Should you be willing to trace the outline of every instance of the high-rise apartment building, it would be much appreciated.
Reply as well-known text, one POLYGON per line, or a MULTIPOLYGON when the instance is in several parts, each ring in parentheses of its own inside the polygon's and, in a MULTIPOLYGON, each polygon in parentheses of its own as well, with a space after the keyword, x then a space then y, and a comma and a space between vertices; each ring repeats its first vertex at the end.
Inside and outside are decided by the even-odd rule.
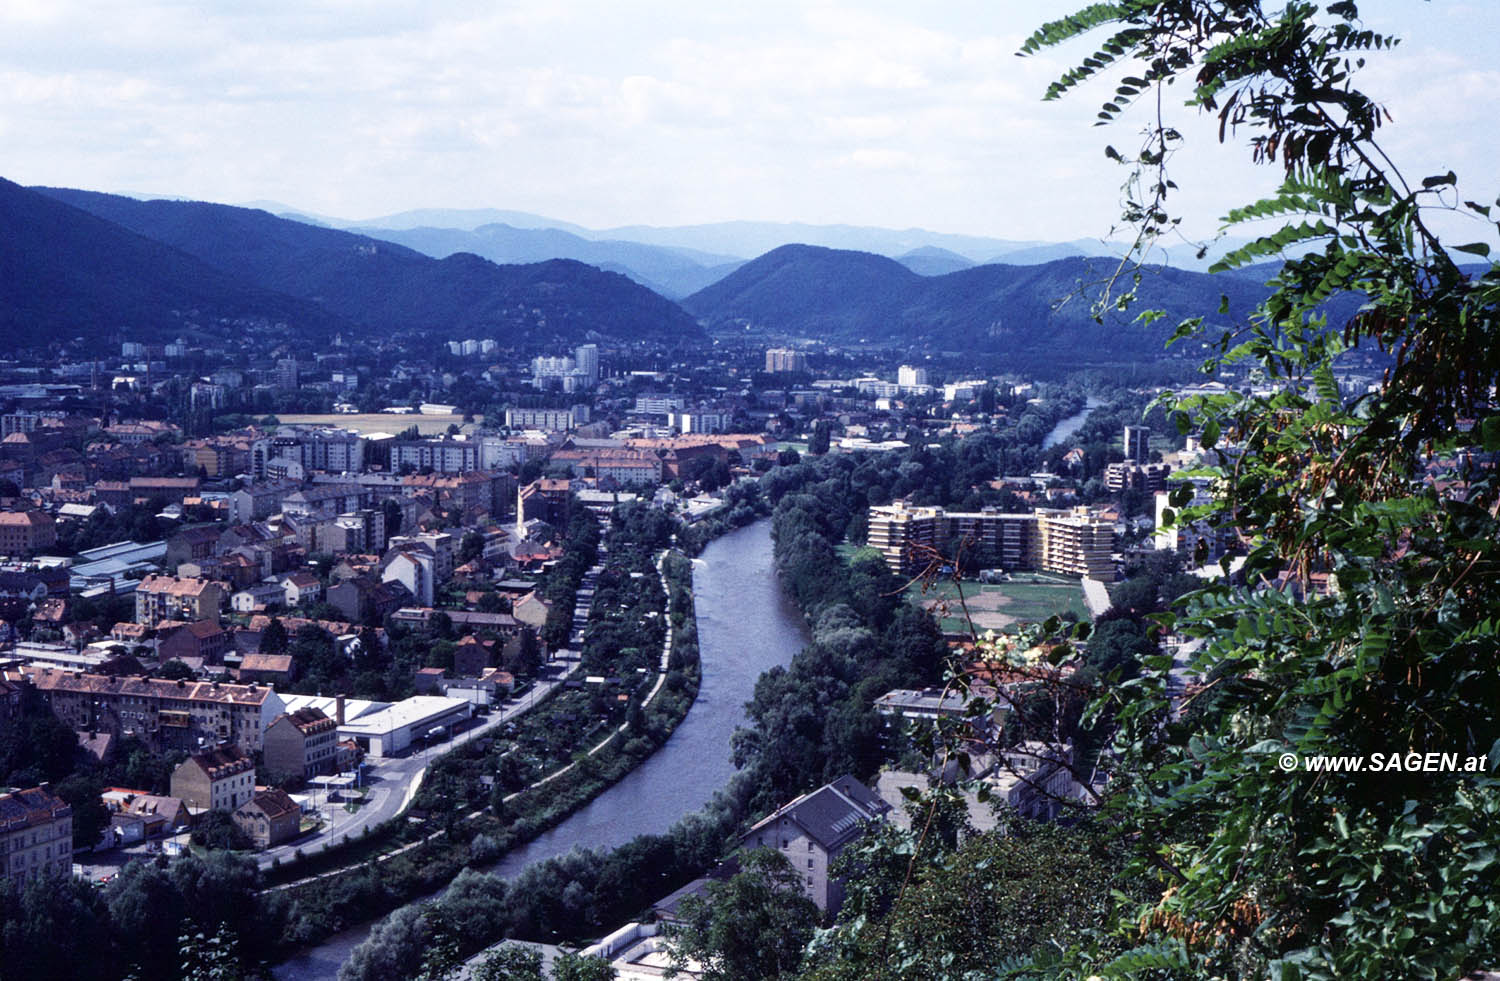
POLYGON ((1125 461, 1138 464, 1146 464, 1149 460, 1149 444, 1150 428, 1141 426, 1124 426, 1123 444, 1125 461))
POLYGON ((766 350, 765 370, 770 373, 791 372, 805 372, 807 368, 807 358, 804 352, 782 348, 774 348, 766 350))
POLYGON ((586 385, 590 387, 598 383, 600 377, 599 350, 596 344, 584 344, 575 349, 575 356, 576 370, 581 374, 586 385))
POLYGON ((891 506, 870 508, 868 544, 881 552, 891 570, 903 575, 923 570, 936 561, 950 561, 957 556, 942 553, 959 549, 983 551, 1007 570, 1051 572, 1107 580, 1114 579, 1112 522, 1091 513, 1085 506, 1069 509, 1041 509, 1028 513, 1007 513, 991 510, 976 512, 947 512, 940 508, 912 508, 899 501, 891 506))

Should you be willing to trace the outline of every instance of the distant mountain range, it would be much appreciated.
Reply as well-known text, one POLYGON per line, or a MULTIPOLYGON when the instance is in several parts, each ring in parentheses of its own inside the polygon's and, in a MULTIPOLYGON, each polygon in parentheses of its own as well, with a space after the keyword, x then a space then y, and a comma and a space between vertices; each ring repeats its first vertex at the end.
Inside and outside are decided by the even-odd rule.
MULTIPOLYGON (((1221 296, 1228 298, 1229 314, 1216 320, 1222 328, 1242 322, 1269 290, 1263 285, 1273 269, 1222 277, 1162 267, 1147 267, 1139 289, 1140 299, 1131 314, 1108 313, 1100 324, 1093 319, 1093 300, 1100 295, 1100 284, 1118 269, 1113 260, 1073 257, 1036 266, 984 265, 935 276, 921 276, 894 260, 874 254, 796 245, 776 248, 681 302, 711 330, 756 330, 849 344, 883 345, 915 350, 986 353, 1013 359, 1020 366, 1065 360, 1077 366, 1162 358, 1166 341, 1181 319, 1217 310, 1221 296), (1135 310, 1162 309, 1168 315, 1150 327, 1133 324, 1135 310)), ((1351 315, 1356 301, 1347 297, 1331 303, 1334 318, 1351 315)), ((1183 351, 1183 355, 1198 358, 1202 352, 1183 351)))
POLYGON ((1034 264, 1068 256, 1116 255, 1119 248, 1097 241, 1050 243, 931 232, 921 229, 896 230, 859 226, 737 221, 677 227, 631 226, 600 230, 525 212, 490 209, 423 209, 357 221, 308 213, 280 202, 258 201, 246 205, 305 223, 346 230, 400 244, 440 259, 466 251, 500 263, 536 262, 551 258, 569 258, 622 274, 669 298, 680 299, 724 277, 749 259, 786 244, 806 244, 887 255, 922 275, 939 275, 982 263, 1034 264))
MULTIPOLYGON (((495 337, 504 344, 557 341, 573 344, 588 337, 622 340, 689 341, 702 334, 695 321, 673 303, 619 275, 571 260, 552 260, 524 265, 497 265, 472 254, 458 254, 439 260, 391 242, 277 217, 263 211, 199 202, 138 199, 69 189, 38 188, 35 197, 66 204, 199 260, 199 266, 181 269, 188 280, 197 281, 192 271, 205 264, 217 274, 216 282, 231 282, 319 307, 325 325, 338 321, 385 333, 421 329, 453 337, 495 337)), ((122 275, 150 278, 150 270, 122 267, 122 275)), ((45 236, 45 225, 33 231, 45 236)))
POLYGON ((0 178, 0 327, 9 350, 79 337, 105 337, 123 331, 134 337, 168 337, 216 329, 225 321, 285 322, 314 337, 353 327, 353 323, 315 303, 289 296, 236 277, 191 254, 0 178))
MULTIPOLYGON (((911 231, 738 223, 677 229, 620 229, 616 238, 578 228, 541 227, 549 220, 517 212, 420 211, 380 220, 407 226, 342 230, 321 219, 279 217, 264 210, 181 200, 150 200, 60 188, 27 189, 0 180, 0 321, 17 345, 63 336, 172 336, 239 320, 278 323, 312 340, 340 331, 378 333, 425 331, 444 337, 493 337, 505 345, 602 340, 701 343, 709 331, 759 332, 838 343, 1000 356, 1017 367, 1155 360, 1178 319, 1217 309, 1222 294, 1230 304, 1222 325, 1241 322, 1264 296, 1273 263, 1216 277, 1181 269, 1148 267, 1136 309, 1162 308, 1168 315, 1153 328, 1133 325, 1133 314, 1093 319, 1092 301, 1119 264, 1114 258, 1079 255, 1089 243, 1022 243, 911 231), (809 244, 780 245, 746 262, 728 248, 800 232, 816 237, 877 242, 895 255, 809 244), (1016 262, 975 264, 975 250, 1004 248, 1016 262), (496 216, 539 227, 519 227, 496 216)), ((1353 299, 1330 304, 1335 323, 1353 310, 1353 299)))

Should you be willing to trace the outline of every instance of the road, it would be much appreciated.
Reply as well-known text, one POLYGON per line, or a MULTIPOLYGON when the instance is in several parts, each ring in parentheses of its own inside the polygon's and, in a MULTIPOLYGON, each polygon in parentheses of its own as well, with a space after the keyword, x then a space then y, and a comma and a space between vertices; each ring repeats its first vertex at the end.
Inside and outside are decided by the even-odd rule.
POLYGON ((576 651, 560 650, 545 664, 546 680, 541 680, 522 698, 504 705, 465 729, 403 757, 370 759, 366 762, 364 802, 351 812, 340 802, 327 803, 322 790, 313 790, 320 814, 331 821, 318 830, 304 834, 292 841, 260 853, 257 857, 261 868, 270 868, 279 858, 283 864, 294 860, 297 850, 309 854, 363 833, 365 828, 373 828, 401 812, 432 760, 456 747, 514 719, 529 709, 578 670, 580 656, 576 651))

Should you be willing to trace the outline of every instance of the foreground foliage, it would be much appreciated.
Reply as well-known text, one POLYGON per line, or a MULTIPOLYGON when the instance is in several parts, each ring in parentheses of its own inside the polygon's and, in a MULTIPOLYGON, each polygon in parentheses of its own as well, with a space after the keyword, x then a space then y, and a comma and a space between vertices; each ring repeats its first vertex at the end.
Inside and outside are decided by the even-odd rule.
MULTIPOLYGON (((1048 93, 1054 97, 1115 66, 1129 73, 1100 114, 1106 120, 1180 82, 1189 105, 1216 115, 1221 138, 1245 131, 1255 160, 1285 168, 1279 194, 1231 213, 1230 224, 1267 220, 1273 227, 1220 264, 1227 269, 1299 249, 1272 281, 1276 292, 1238 333, 1217 343, 1208 370, 1231 363, 1268 388, 1181 403, 1182 424, 1201 427, 1219 489, 1213 508, 1184 513, 1233 531, 1245 560, 1242 578, 1214 582, 1162 626, 1205 642, 1192 668, 1209 682, 1175 722, 1164 659, 1116 694, 1122 781, 1116 818, 1131 834, 1159 896, 1113 924, 1136 948, 1114 959, 1096 942, 1036 968, 1046 976, 1292 978, 1455 978, 1492 961, 1499 946, 1500 738, 1500 635, 1500 503, 1494 466, 1500 431, 1492 394, 1500 373, 1500 269, 1459 266, 1454 252, 1487 258, 1486 242, 1446 247, 1432 229, 1434 211, 1463 211, 1493 241, 1490 207, 1463 198, 1453 173, 1409 179, 1390 162, 1376 138, 1387 114, 1351 81, 1366 57, 1395 43, 1364 29, 1353 2, 1271 8, 1256 0, 1126 0, 1093 6, 1042 28, 1026 44, 1028 52, 1107 28, 1109 37, 1048 93), (1302 759, 1410 752, 1489 758, 1481 772, 1306 773, 1302 759), (1335 384, 1335 361, 1353 347, 1387 365, 1376 391, 1349 397, 1335 384), (1325 324, 1322 303, 1340 292, 1363 294, 1365 305, 1348 323, 1325 324)), ((1184 136, 1156 114, 1133 166, 1128 214, 1147 246, 1174 227, 1168 164, 1184 136)), ((1181 324, 1178 337, 1198 338, 1204 320, 1181 324)))

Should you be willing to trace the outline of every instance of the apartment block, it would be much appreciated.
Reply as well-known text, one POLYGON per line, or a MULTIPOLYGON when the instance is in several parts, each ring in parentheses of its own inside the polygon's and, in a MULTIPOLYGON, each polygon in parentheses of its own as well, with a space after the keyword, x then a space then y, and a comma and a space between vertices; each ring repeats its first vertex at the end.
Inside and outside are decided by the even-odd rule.
POLYGON ((27 668, 25 673, 54 715, 77 731, 139 736, 152 750, 193 749, 228 741, 250 754, 262 748, 264 730, 284 711, 282 699, 268 686, 109 676, 46 668, 27 668))
POLYGON ((775 348, 766 350, 765 359, 765 370, 770 373, 793 372, 805 372, 807 368, 807 358, 806 353, 790 349, 775 348))
POLYGON ((71 873, 72 851, 71 807, 43 786, 0 795, 0 882, 17 883, 31 876, 67 877, 71 873))
POLYGON ((1030 513, 976 512, 948 512, 940 508, 914 508, 898 502, 886 507, 870 507, 868 545, 880 551, 890 568, 899 574, 917 573, 936 561, 951 561, 959 551, 983 550, 1007 570, 1051 572, 1107 580, 1115 578, 1112 557, 1113 523, 1093 514, 1085 507, 1066 509, 1039 509, 1030 513))
POLYGON ((220 609, 224 599, 224 592, 216 582, 200 579, 185 579, 172 576, 146 576, 135 589, 136 611, 135 622, 152 626, 164 620, 178 620, 186 622, 209 620, 217 624, 220 618, 220 609))

